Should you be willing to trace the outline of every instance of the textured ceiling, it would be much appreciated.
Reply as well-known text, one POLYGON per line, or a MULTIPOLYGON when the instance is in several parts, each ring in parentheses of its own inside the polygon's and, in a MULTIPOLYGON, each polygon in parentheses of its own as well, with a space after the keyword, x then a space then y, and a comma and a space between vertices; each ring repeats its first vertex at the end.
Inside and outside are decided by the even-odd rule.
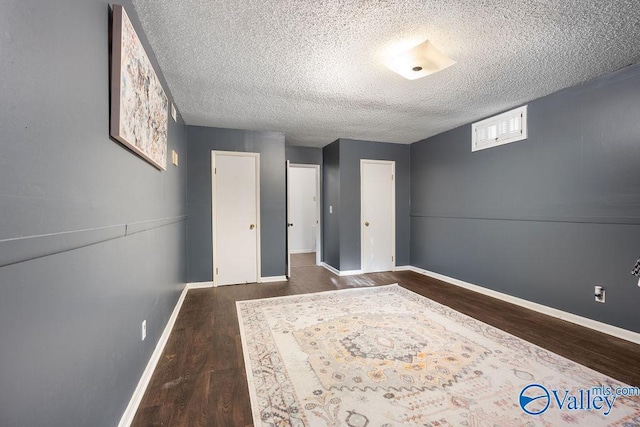
POLYGON ((285 132, 287 144, 321 147, 340 137, 401 143, 411 143, 640 61, 640 7, 637 0, 586 1, 582 0, 272 0, 209 1, 205 0, 132 0, 179 109, 188 124, 208 126, 285 132), (427 39, 458 64, 420 80, 408 81, 386 68, 384 60, 427 39))

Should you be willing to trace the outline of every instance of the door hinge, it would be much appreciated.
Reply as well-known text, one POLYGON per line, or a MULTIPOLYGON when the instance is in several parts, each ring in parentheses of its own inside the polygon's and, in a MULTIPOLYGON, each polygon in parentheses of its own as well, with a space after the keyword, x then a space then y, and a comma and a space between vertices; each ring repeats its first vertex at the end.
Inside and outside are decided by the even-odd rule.
POLYGON ((394 175, 393 174, 391 176, 393 182, 394 178, 394 175))
POLYGON ((392 255, 391 259, 392 257, 392 263, 394 261, 394 257, 392 255))
POLYGON ((214 168, 214 174, 217 174, 217 168, 214 168))
POLYGON ((218 268, 216 268, 216 274, 218 274, 218 268))

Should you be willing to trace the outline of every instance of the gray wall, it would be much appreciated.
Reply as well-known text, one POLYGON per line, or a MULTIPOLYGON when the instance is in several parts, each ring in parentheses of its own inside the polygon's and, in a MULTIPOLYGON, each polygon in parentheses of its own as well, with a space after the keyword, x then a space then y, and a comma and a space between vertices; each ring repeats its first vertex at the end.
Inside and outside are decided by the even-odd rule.
MULTIPOLYGON (((7 0, 0 3, 0 50, 2 57, 0 64, 0 130, 0 347, 0 426, 117 426, 186 281, 186 127, 169 120, 169 148, 180 152, 181 164, 162 173, 109 137, 109 109, 108 2, 95 0, 52 2, 33 0, 7 0), (148 337, 143 343, 140 338, 141 321, 148 320, 148 337)), ((130 1, 123 2, 127 11, 154 61, 130 1)))
POLYGON ((414 144, 411 148, 411 264, 519 297, 638 332, 640 328, 637 314, 640 291, 630 271, 640 252, 640 68, 635 66, 588 83, 530 102, 528 114, 528 140, 471 153, 471 126, 467 125, 414 144), (607 289, 606 304, 594 303, 593 288, 597 283, 607 289))
POLYGON ((385 160, 396 161, 396 266, 408 265, 410 260, 410 247, 409 243, 410 233, 409 208, 410 184, 410 146, 406 145, 346 139, 341 139, 323 148, 325 199, 323 210, 325 216, 324 233, 325 262, 342 271, 361 269, 361 232, 360 167, 360 159, 385 160), (333 214, 329 214, 329 204, 333 204, 333 214))
POLYGON ((410 237, 409 208, 410 186, 410 146, 406 145, 346 139, 340 139, 340 182, 341 186, 340 237, 340 270, 359 270, 361 266, 361 232, 360 159, 395 161, 396 183, 396 266, 409 265, 410 237))
POLYGON ((340 141, 337 140, 323 148, 322 185, 322 219, 323 223, 322 228, 322 261, 340 270, 340 162, 340 141), (332 213, 328 212, 331 206, 333 209, 332 213))
POLYGON ((213 281, 212 208, 211 167, 211 151, 216 150, 260 153, 260 177, 261 253, 262 277, 281 276, 286 274, 285 229, 286 217, 285 171, 286 167, 284 135, 280 133, 188 126, 187 130, 189 166, 188 173, 188 282, 213 281))
POLYGON ((294 146, 286 145, 286 159, 292 163, 303 164, 307 164, 322 165, 322 148, 316 147, 308 147, 294 146))

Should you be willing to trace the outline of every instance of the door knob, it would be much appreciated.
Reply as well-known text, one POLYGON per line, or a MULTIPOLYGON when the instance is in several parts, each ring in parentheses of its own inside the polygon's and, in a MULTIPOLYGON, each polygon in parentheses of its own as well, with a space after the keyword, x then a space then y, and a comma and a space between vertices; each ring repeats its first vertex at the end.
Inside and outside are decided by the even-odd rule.
POLYGON ((367 228, 369 226, 369 222, 365 222, 364 224, 367 228))
POLYGON ((249 228, 251 229, 249 230, 253 230, 255 227, 254 223, 253 225, 252 223, 249 228))
POLYGON ((292 223, 287 223, 288 228, 289 227, 293 227, 294 224, 292 223))

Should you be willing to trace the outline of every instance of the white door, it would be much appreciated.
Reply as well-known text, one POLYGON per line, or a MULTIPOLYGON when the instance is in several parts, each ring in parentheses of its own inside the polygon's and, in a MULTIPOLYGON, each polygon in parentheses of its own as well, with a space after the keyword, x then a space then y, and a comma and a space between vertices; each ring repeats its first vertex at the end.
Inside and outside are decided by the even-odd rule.
POLYGON ((291 229, 292 225, 291 218, 291 169, 290 162, 288 159, 286 162, 286 213, 287 220, 286 227, 287 253, 287 278, 291 278, 291 229))
POLYGON ((212 151, 213 228, 214 256, 213 262, 214 270, 214 286, 258 282, 260 266, 259 199, 259 153, 224 152, 212 151))
POLYGON ((290 253, 310 253, 316 251, 316 232, 318 227, 317 208, 317 196, 316 192, 317 186, 317 173, 316 169, 311 167, 291 166, 289 175, 290 211, 290 253))
POLYGON ((370 272, 393 271, 395 266, 395 162, 391 161, 363 160, 361 162, 361 267, 364 273, 370 272))

